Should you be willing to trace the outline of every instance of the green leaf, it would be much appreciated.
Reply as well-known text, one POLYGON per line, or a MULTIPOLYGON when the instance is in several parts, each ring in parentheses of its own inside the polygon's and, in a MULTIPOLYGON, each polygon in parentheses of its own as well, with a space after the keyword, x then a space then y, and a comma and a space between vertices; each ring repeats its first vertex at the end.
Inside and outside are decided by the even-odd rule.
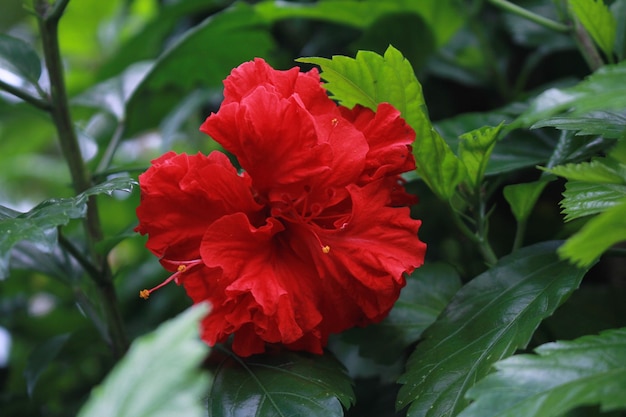
POLYGON ((566 184, 566 189, 563 194, 564 198, 560 203, 564 213, 566 222, 579 218, 600 213, 620 203, 626 196, 626 186, 622 185, 608 184, 596 184, 579 181, 568 181, 566 184))
MULTIPOLYGON (((517 130, 511 131, 507 129, 507 133, 502 139, 497 141, 487 164, 485 175, 491 175, 510 172, 521 168, 532 167, 549 160, 557 141, 542 131, 517 130)), ((459 142, 459 133, 474 130, 477 126, 492 125, 497 125, 503 122, 513 120, 519 113, 513 108, 503 108, 492 111, 481 113, 466 113, 447 119, 435 122, 435 126, 445 140, 452 149, 457 149, 459 142)))
POLYGON ((575 264, 581 267, 587 267, 593 264, 600 255, 615 244, 626 240, 626 197, 611 207, 607 209, 602 213, 588 221, 581 230, 567 240, 563 246, 559 249, 559 255, 570 260, 575 264))
POLYGON ((606 158, 598 158, 589 162, 571 163, 557 166, 546 171, 559 176, 566 178, 571 181, 583 181, 589 183, 620 184, 626 184, 626 164, 622 164, 616 161, 612 161, 606 158))
POLYGON ((359 351, 361 356, 374 359, 376 363, 385 364, 391 364, 397 361, 407 347, 418 340, 425 329, 433 323, 452 297, 461 286, 460 277, 454 268, 448 265, 440 263, 431 263, 423 266, 418 269, 408 278, 406 287, 402 289, 401 295, 388 316, 382 322, 362 328, 355 328, 343 333, 342 338, 350 343, 359 344, 359 351))
POLYGON ((298 18, 306 18, 341 24, 359 28, 365 28, 371 26, 376 20, 387 15, 396 14, 417 14, 428 23, 436 39, 438 47, 444 45, 462 26, 465 20, 465 14, 457 2, 449 0, 422 0, 418 2, 407 0, 386 1, 372 0, 357 1, 337 0, 320 1, 313 3, 299 3, 269 0, 261 2, 254 7, 268 22, 274 22, 280 20, 298 18), (443 20, 447 24, 440 24, 443 20))
POLYGON ((274 43, 268 28, 268 23, 255 12, 252 6, 239 2, 228 9, 210 16, 201 23, 185 33, 155 61, 154 65, 134 91, 127 104, 127 135, 155 126, 179 103, 180 99, 198 87, 221 87, 223 79, 238 65, 257 56, 270 57, 274 43))
POLYGON ((597 135, 605 138, 618 139, 626 137, 626 117, 623 113, 607 111, 598 111, 580 116, 571 116, 565 115, 554 117, 535 123, 532 128, 552 127, 563 130, 569 130, 576 131, 576 135, 597 135))
POLYGON ((425 331, 422 339, 408 361, 406 371, 399 381, 403 385, 398 396, 397 407, 402 408, 410 405, 407 416, 453 416, 468 405, 468 401, 464 397, 465 392, 478 380, 488 374, 493 363, 512 354, 516 349, 525 347, 542 319, 552 314, 555 310, 578 286, 585 272, 558 258, 556 251, 561 242, 544 242, 517 251, 499 261, 494 267, 470 281, 455 296, 436 322, 425 331))
POLYGON ((343 56, 335 56, 331 59, 321 58, 302 58, 297 61, 319 65, 322 69, 321 77, 326 81, 325 88, 344 106, 351 108, 359 104, 376 111, 378 103, 389 102, 398 109, 407 122, 416 131, 416 140, 413 145, 413 151, 418 169, 418 173, 433 192, 443 200, 447 200, 453 196, 456 187, 466 176, 465 168, 430 122, 422 93, 422 88, 410 64, 396 48, 390 46, 383 56, 367 51, 359 51, 354 59, 343 56))
POLYGON ((73 198, 50 199, 41 203, 26 213, 21 213, 2 207, 0 211, 0 278, 8 276, 10 250, 15 244, 23 240, 34 242, 43 250, 51 251, 55 247, 57 240, 57 227, 65 225, 71 220, 84 217, 88 198, 94 195, 105 194, 109 195, 116 191, 130 192, 136 183, 134 179, 123 177, 117 177, 93 187, 73 198))
POLYGON ((626 328, 605 331, 598 335, 585 336, 574 340, 543 344, 535 349, 536 355, 526 354, 511 357, 495 364, 497 372, 486 377, 468 392, 468 397, 476 401, 459 415, 459 417, 506 417, 527 416, 548 417, 564 415, 568 411, 584 405, 600 405, 602 412, 626 408, 626 354, 626 328))
POLYGON ((563 112, 568 111, 567 115, 573 117, 597 111, 622 111, 626 106, 626 85, 623 81, 626 77, 626 60, 617 64, 604 66, 581 82, 574 86, 562 89, 552 88, 539 95, 531 104, 528 109, 510 124, 510 128, 534 127, 535 123, 541 122, 563 112))
POLYGON ((249 358, 240 358, 228 351, 219 364, 209 397, 208 412, 209 417, 244 417, 255 416, 260 417, 281 416, 334 417, 343 416, 342 405, 348 409, 354 400, 350 379, 346 374, 341 364, 328 354, 318 356, 307 354, 283 351, 253 356, 249 358))
POLYGON ((458 155, 463 164, 464 164, 468 174, 467 178, 471 188, 475 189, 481 185, 490 156, 495 146, 498 135, 502 128, 503 123, 495 127, 485 126, 480 128, 460 135, 460 139, 458 155))
POLYGON ((200 319, 208 313, 207 304, 200 304, 189 309, 175 318, 159 326, 155 331, 139 338, 134 342, 126 355, 109 374, 101 385, 93 390, 90 397, 79 413, 78 417, 98 417, 105 416, 128 417, 166 417, 182 415, 189 417, 201 417, 207 415, 201 401, 209 383, 207 375, 201 373, 199 366, 210 350, 198 337, 200 319))
POLYGON ((112 115, 119 121, 124 121, 126 113, 126 103, 152 67, 152 63, 143 62, 129 66, 121 75, 97 84, 73 99, 71 103, 75 104, 98 109, 106 111, 112 115))
POLYGON ((30 353, 24 373, 26 381, 28 394, 32 397, 34 389, 41 374, 57 356, 71 335, 67 333, 65 334, 57 335, 37 347, 30 353))
POLYGON ((615 18, 602 0, 569 0, 570 8, 593 39, 607 56, 612 56, 615 43, 617 23, 615 18))
POLYGON ((41 69, 42 65, 39 57, 31 45, 19 39, 4 34, 0 34, 0 68, 8 71, 22 78, 34 86, 37 86, 41 73, 41 69))
POLYGON ((549 182, 549 180, 540 180, 532 182, 508 185, 504 187, 503 194, 506 200, 509 204, 516 221, 523 222, 527 220, 531 213, 538 199, 545 187, 549 182))

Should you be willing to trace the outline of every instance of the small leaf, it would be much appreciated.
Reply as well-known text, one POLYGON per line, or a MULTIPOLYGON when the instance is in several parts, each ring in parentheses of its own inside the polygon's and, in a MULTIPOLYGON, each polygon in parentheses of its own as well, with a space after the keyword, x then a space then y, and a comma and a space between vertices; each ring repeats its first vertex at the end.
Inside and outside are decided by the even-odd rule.
POLYGON ((465 168, 430 122, 422 93, 422 88, 410 64, 397 49, 390 45, 383 57, 371 51, 359 51, 354 59, 343 56, 335 56, 331 59, 321 58, 302 58, 297 61, 319 65, 322 69, 321 77, 326 81, 325 88, 344 106, 351 108, 359 104, 376 111, 378 103, 388 102, 398 109, 407 122, 416 131, 416 139, 413 145, 413 153, 416 159, 418 173, 433 192, 443 200, 448 200, 454 194, 456 187, 466 176, 465 168))
POLYGON ((61 334, 50 339, 40 345, 32 351, 28 358, 26 367, 24 372, 24 376, 26 380, 28 394, 32 397, 34 389, 41 374, 57 356, 69 338, 71 334, 61 334))
POLYGON ((532 182, 508 185, 504 187, 503 194, 506 200, 509 204, 516 221, 522 222, 526 221, 530 215, 538 199, 545 187, 549 182, 549 180, 540 180, 532 182))
POLYGON ((90 196, 101 194, 111 194, 116 191, 123 191, 130 192, 136 182, 133 178, 117 177, 93 187, 73 198, 50 199, 41 203, 26 213, 20 213, 4 208, 0 211, 0 279, 8 276, 10 250, 17 243, 23 240, 27 240, 37 244, 40 250, 49 252, 54 249, 57 241, 57 227, 65 225, 71 220, 84 217, 86 210, 87 201, 90 196))
POLYGON ((4 34, 0 34, 0 68, 8 71, 22 78, 34 86, 38 85, 38 81, 41 74, 41 61, 32 46, 20 39, 9 36, 4 34))
POLYGON ((599 256, 615 244, 626 240, 626 198, 620 201, 597 216, 588 221, 581 230, 567 240, 563 246, 559 249, 559 255, 570 260, 575 264, 581 267, 587 267, 593 264, 599 256))
POLYGON ((552 313, 578 286, 585 272, 562 260, 555 254, 560 242, 544 242, 517 251, 499 261, 494 267, 470 281, 454 297, 435 323, 424 332, 422 340, 409 359, 405 373, 398 381, 403 384, 398 396, 397 408, 409 406, 407 417, 428 416, 454 416, 469 404, 463 395, 476 381, 488 374, 493 363, 513 353, 516 349, 525 347, 541 321, 552 313))
POLYGON ((579 218, 600 213, 620 203, 622 199, 626 198, 626 186, 622 185, 608 184, 595 184, 578 181, 568 181, 566 184, 566 189, 563 194, 564 198, 560 203, 564 213, 566 222, 579 218))
POLYGON ((596 43, 602 50, 606 56, 612 56, 615 43, 617 23, 615 18, 602 0, 569 0, 569 4, 572 11, 596 43))
POLYGON ((492 150, 493 151, 498 135, 502 128, 503 122, 496 127, 486 126, 460 135, 460 140, 458 154, 460 159, 464 164, 468 174, 468 181, 471 188, 475 189, 481 185, 492 150))
POLYGON ((343 416, 342 405, 348 409, 354 400, 350 379, 341 365, 329 353, 321 356, 283 351, 254 356, 242 359, 228 351, 215 372, 215 377, 209 397, 208 412, 209 417, 244 417, 255 416, 259 417, 282 416, 337 417, 343 416))
POLYGON ((101 385, 95 388, 87 402, 80 411, 78 417, 98 417, 105 416, 128 417, 166 417, 182 415, 189 417, 201 417, 207 414, 201 403, 202 397, 209 383, 207 376, 201 373, 199 366, 209 351, 208 347, 198 337, 200 319, 207 314, 208 308, 204 303, 193 307, 171 320, 161 325, 153 332, 139 338, 134 342, 126 355, 109 374, 101 385))
POLYGON ((468 392, 468 397, 476 401, 458 416, 460 417, 514 417, 518 416, 535 417, 545 417, 560 416, 571 410, 584 405, 600 405, 603 412, 626 408, 626 357, 626 328, 604 331, 600 335, 584 336, 575 340, 543 344, 535 349, 536 355, 525 354, 511 357, 495 364, 497 372, 486 377, 468 392))

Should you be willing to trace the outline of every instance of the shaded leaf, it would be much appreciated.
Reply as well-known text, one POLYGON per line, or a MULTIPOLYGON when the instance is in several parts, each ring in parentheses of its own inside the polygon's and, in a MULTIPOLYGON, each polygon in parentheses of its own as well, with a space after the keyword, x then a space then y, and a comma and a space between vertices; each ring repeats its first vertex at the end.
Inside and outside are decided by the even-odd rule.
POLYGON ((533 127, 535 123, 541 122, 568 110, 568 116, 579 116, 590 112, 601 111, 622 111, 626 106, 626 85, 623 81, 626 76, 626 61, 613 65, 606 65, 576 85, 571 87, 562 89, 552 88, 546 91, 533 100, 529 108, 510 124, 510 128, 533 127))
POLYGON ((234 67, 257 56, 269 56, 274 43, 268 28, 268 23, 255 12, 252 6, 239 2, 231 7, 209 17, 176 40, 154 63, 152 68, 143 79, 127 103, 127 135, 156 125, 179 103, 180 99, 198 87, 221 87, 222 81, 234 67))
POLYGON ((564 197, 560 204, 562 211, 565 215, 565 222, 590 215, 598 214, 620 203, 626 196, 626 185, 604 184, 595 184, 579 181, 568 181, 566 184, 566 189, 563 194, 564 197))
POLYGON ((386 364, 391 364, 397 361, 407 347, 418 340, 425 329, 432 324, 461 286, 460 277, 454 268, 448 265, 440 263, 430 263, 418 268, 407 280, 407 286, 403 288, 399 298, 387 317, 382 322, 362 328, 354 328, 342 334, 343 339, 351 343, 359 344, 359 351, 361 356, 374 359, 377 363, 386 364))
POLYGON ((503 194, 506 200, 509 204, 516 221, 521 222, 525 221, 530 215, 538 199, 545 187, 549 182, 549 180, 540 180, 532 182, 508 185, 504 187, 503 194))
POLYGON ((26 382, 28 394, 32 397, 34 389, 41 374, 57 356, 71 335, 67 333, 55 336, 37 347, 29 355, 26 367, 24 371, 24 375, 26 382))
POLYGON ((54 249, 57 241, 57 227, 67 224, 70 220, 84 217, 86 212, 86 206, 90 196, 101 194, 111 194, 116 191, 123 191, 130 192, 136 182, 133 178, 117 177, 93 187, 73 198, 50 199, 41 203, 26 213, 20 213, 3 207, 0 211, 0 279, 8 275, 10 250, 17 243, 23 240, 27 240, 36 244, 40 250, 48 252, 54 249))
POLYGON ((502 130, 503 123, 495 127, 489 126, 485 126, 460 135, 460 139, 458 155, 463 164, 464 164, 468 174, 467 178, 470 186, 474 189, 480 186, 484 177, 486 167, 497 140, 499 132, 502 130))
POLYGON ((580 231, 568 239, 565 243, 559 250, 559 255, 570 260, 575 264, 581 267, 588 267, 594 263, 598 257, 615 244, 626 240, 626 197, 587 222, 580 231))
POLYGON ((494 267, 470 281, 456 294, 437 321, 424 332, 422 341, 410 357, 405 374, 398 381, 403 384, 398 396, 397 408, 410 407, 407 416, 453 416, 468 405, 468 401, 463 395, 476 381, 488 374, 493 363, 513 353, 516 349, 525 347, 542 319, 550 315, 578 286, 585 272, 558 258, 556 251, 561 242, 544 242, 517 251, 501 259, 494 267))
POLYGON ((130 66, 120 75, 95 85, 88 90, 73 99, 71 103, 107 111, 119 121, 125 120, 126 103, 133 94, 137 87, 152 68, 152 64, 147 62, 140 62, 130 66))
POLYGON ((605 111, 599 111, 580 116, 571 116, 565 115, 554 117, 538 122, 533 125, 534 128, 548 127, 552 127, 563 130, 570 130, 575 131, 577 135, 599 135, 605 138, 617 139, 626 137, 626 117, 625 113, 605 111))
POLYGON ((243 417, 256 416, 260 417, 279 416, 338 417, 343 416, 342 405, 348 409, 354 400, 351 382, 342 365, 329 354, 319 356, 285 351, 257 355, 241 359, 228 350, 216 370, 213 385, 209 394, 208 415, 215 417, 243 417))
POLYGON ((615 52, 619 60, 623 60, 626 56, 626 19, 617 17, 626 16, 626 0, 615 0, 611 5, 610 9, 613 14, 616 18, 617 25, 616 29, 616 33, 615 52))
POLYGON ((596 43, 607 56, 612 56, 615 43, 617 23, 615 18, 605 4, 603 0, 569 0, 569 5, 571 10, 575 15, 596 43))
POLYGON ((98 417, 105 416, 128 417, 165 417, 178 416, 183 410, 186 417, 201 417, 206 415, 206 411, 201 403, 202 397, 208 386, 208 377, 198 368, 210 349, 198 337, 200 319, 208 313, 207 304, 200 304, 192 307, 175 318, 159 326, 155 331, 139 338, 134 342, 126 355, 107 376, 103 383, 93 390, 89 399, 79 413, 79 417, 98 417))
POLYGON ((438 46, 444 45, 464 23, 465 15, 457 2, 449 0, 423 0, 419 2, 409 1, 390 1, 369 0, 359 1, 323 0, 313 3, 298 3, 282 1, 267 1, 261 2, 254 8, 268 21, 275 21, 292 18, 303 18, 316 19, 361 28, 369 27, 378 19, 386 15, 403 13, 408 14, 412 13, 420 16, 429 25, 435 36, 438 46), (443 21, 447 22, 444 26, 439 23, 443 21))
POLYGON ((488 376, 469 391, 467 396, 476 401, 458 416, 463 417, 488 417, 493 416, 504 417, 511 416, 544 417, 559 416, 579 406, 599 404, 604 411, 626 408, 626 359, 626 328, 603 331, 600 335, 586 336, 574 340, 543 344, 535 349, 536 355, 516 355, 495 364, 497 372, 488 376))
POLYGON ((0 68, 8 71, 20 77, 34 86, 37 85, 41 74, 41 69, 42 65, 39 57, 31 45, 19 39, 4 34, 0 34, 0 68))
POLYGON ((416 132, 416 140, 413 145, 413 153, 416 159, 418 173, 433 192, 443 200, 449 199, 454 193, 456 187, 466 176, 465 168, 430 122, 422 93, 422 88, 410 64, 396 48, 390 46, 383 56, 367 51, 359 51, 355 58, 335 55, 332 59, 320 58, 302 58, 297 61, 319 65, 322 69, 321 77, 326 81, 325 88, 330 92, 332 97, 345 106, 351 108, 358 104, 376 110, 378 103, 389 102, 398 109, 407 122, 416 132))

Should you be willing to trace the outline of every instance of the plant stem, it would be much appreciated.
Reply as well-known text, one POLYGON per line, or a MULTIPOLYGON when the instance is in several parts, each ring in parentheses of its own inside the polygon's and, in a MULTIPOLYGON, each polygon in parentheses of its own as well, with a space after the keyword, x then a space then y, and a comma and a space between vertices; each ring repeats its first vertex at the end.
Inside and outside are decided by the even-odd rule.
POLYGON ((51 104, 46 100, 37 97, 30 94, 26 91, 15 87, 0 80, 0 89, 5 91, 44 111, 51 111, 51 104))
POLYGON ((471 240, 475 244, 476 244, 480 252, 488 266, 492 266, 496 264, 498 260, 486 237, 486 226, 483 221, 480 221, 480 217, 484 215, 478 215, 477 231, 473 232, 460 217, 458 212, 451 207, 452 217, 454 222, 463 234, 471 240))
POLYGON ((574 38, 579 49, 582 55, 592 72, 594 72, 605 64, 593 41, 588 33, 582 25, 577 22, 575 23, 574 38))
POLYGON ((535 23, 549 29, 559 32, 567 33, 572 29, 568 26, 544 17, 505 0, 486 0, 491 4, 501 9, 519 16, 535 23))
POLYGON ((527 220, 522 220, 524 221, 518 221, 515 235, 513 243, 512 252, 516 251, 517 250, 522 247, 527 225, 527 220))
MULTIPOLYGON (((37 12, 44 57, 50 81, 50 99, 51 107, 50 112, 56 127, 61 149, 69 169, 74 190, 78 194, 86 190, 92 185, 89 173, 85 165, 70 113, 58 39, 58 23, 69 0, 59 0, 52 5, 45 0, 35 0, 35 8, 37 12)), ((96 278, 91 274, 99 290, 109 333, 112 351, 116 357, 121 357, 127 349, 128 343, 117 301, 112 275, 107 259, 98 253, 95 246, 102 238, 102 232, 95 197, 88 199, 86 216, 84 223, 90 255, 94 266, 99 272, 96 278)))

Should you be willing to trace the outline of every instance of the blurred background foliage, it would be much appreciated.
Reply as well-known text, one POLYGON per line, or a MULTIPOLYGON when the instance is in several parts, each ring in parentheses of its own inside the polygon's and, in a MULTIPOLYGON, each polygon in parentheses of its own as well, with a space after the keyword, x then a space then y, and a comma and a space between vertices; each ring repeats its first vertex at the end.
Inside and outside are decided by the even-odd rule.
MULTIPOLYGON (((502 11, 482 0, 392 0, 248 1, 204 0, 71 0, 60 22, 60 43, 73 116, 77 124, 83 155, 94 178, 102 180, 118 175, 135 177, 148 167, 150 160, 169 150, 207 153, 219 146, 197 131, 201 122, 221 101, 221 82, 234 66, 260 55, 277 68, 291 68, 299 56, 355 55, 359 49, 383 53, 391 43, 411 62, 424 89, 429 115, 447 142, 456 150, 459 134, 481 126, 513 121, 527 106, 528 99, 551 86, 572 86, 592 71, 572 37, 502 11)), ((77 262, 59 250, 50 253, 24 241, 13 248, 10 277, 0 280, 0 405, 2 416, 74 416, 92 389, 109 371, 115 362, 94 321, 94 283, 84 278, 77 262)), ((70 177, 57 144, 55 128, 47 114, 5 93, 0 93, 0 205, 25 213, 45 199, 74 196, 70 177)), ((167 277, 155 258, 144 247, 145 239, 132 232, 140 193, 136 190, 98 196, 104 237, 99 250, 109 256, 124 321, 131 341, 191 305, 179 287, 166 287, 146 303, 136 295, 167 277)), ((477 251, 467 244, 432 193, 420 181, 411 181, 409 187, 421 197, 414 216, 425 220, 420 235, 429 246, 427 262, 439 261, 456 266, 463 282, 486 269, 477 251)), ((561 133, 556 130, 516 130, 497 144, 486 171, 492 189, 539 178, 535 165, 549 160, 561 133)), ((584 292, 572 299, 571 314, 581 314, 581 319, 562 327, 564 312, 548 321, 537 334, 537 344, 559 335, 573 337, 623 323, 624 312, 618 301, 623 288, 623 265, 605 261, 596 268, 594 289, 616 298, 615 309, 602 309, 596 321, 580 311, 595 310, 598 298, 584 292)), ((577 222, 563 224, 558 205, 564 181, 550 182, 528 221, 527 244, 570 235, 577 222)), ((357 389, 357 405, 349 415, 392 415, 395 389, 365 372, 357 389), (378 403, 368 404, 372 392, 379 392, 378 403)), ((40 53, 39 33, 28 2, 3 0, 0 31, 28 43, 40 53)), ((498 256, 509 253, 516 219, 504 208, 493 213, 491 239, 498 256)), ((565 11, 561 0, 525 0, 516 2, 541 15, 559 20, 565 11)), ((77 219, 62 229, 66 239, 77 239, 81 232, 77 219)), ((0 78, 28 89, 20 79, 0 69, 0 78)), ((603 142, 580 152, 579 159, 603 147, 603 142)), ((507 207, 504 199, 494 192, 494 206, 507 207)), ((625 50, 624 22, 620 22, 621 52, 625 50)), ((39 82, 46 91, 49 86, 45 73, 39 82)), ((397 365, 384 371, 397 376, 397 365)), ((342 341, 337 339, 335 349, 340 353, 342 341)), ((624 1, 613 4, 624 9, 624 1)))

